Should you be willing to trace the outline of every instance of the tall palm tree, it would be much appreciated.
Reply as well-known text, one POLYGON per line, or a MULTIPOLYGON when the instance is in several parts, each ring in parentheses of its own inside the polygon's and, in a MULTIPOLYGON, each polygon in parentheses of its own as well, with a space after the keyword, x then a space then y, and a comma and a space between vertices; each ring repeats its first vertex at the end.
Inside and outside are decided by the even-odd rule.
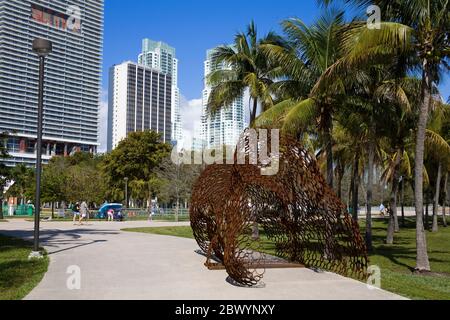
POLYGON ((442 179, 446 174, 448 170, 447 169, 450 165, 450 147, 445 138, 444 134, 449 132, 445 132, 444 121, 450 116, 450 106, 442 103, 438 99, 433 99, 434 107, 430 117, 430 119, 427 130, 426 151, 427 157, 432 159, 434 164, 437 164, 436 183, 434 195, 433 218, 432 232, 438 232, 438 211, 440 203, 441 187, 442 179))
MULTIPOLYGON (((281 69, 277 63, 270 59, 262 49, 262 45, 267 44, 275 45, 282 48, 286 47, 284 40, 273 32, 269 32, 265 37, 259 40, 256 24, 252 21, 248 27, 246 33, 238 33, 235 37, 233 46, 221 46, 216 48, 212 58, 213 62, 212 71, 207 77, 207 81, 212 87, 208 102, 208 111, 212 115, 229 106, 238 98, 244 95, 245 91, 248 90, 250 97, 249 109, 250 113, 250 127, 254 124, 259 106, 263 112, 269 110, 274 104, 271 87, 278 78, 282 76, 281 69)), ((253 227, 253 239, 259 238, 258 223, 255 221, 253 227)))
POLYGON ((249 107, 250 115, 250 124, 252 124, 256 118, 259 106, 264 112, 273 106, 273 99, 271 90, 271 86, 277 78, 281 75, 279 66, 273 63, 261 49, 263 44, 273 44, 282 47, 286 46, 282 38, 271 32, 261 39, 258 38, 258 33, 255 23, 251 22, 247 29, 246 33, 238 33, 235 37, 233 45, 229 46, 221 46, 215 49, 212 60, 214 61, 213 70, 207 78, 208 83, 213 87, 209 97, 208 106, 209 113, 213 114, 230 105, 248 89, 250 96, 250 103, 249 107))
POLYGON ((337 102, 336 92, 340 90, 341 83, 337 82, 332 86, 311 95, 311 90, 327 69, 341 57, 342 29, 344 25, 344 12, 335 10, 328 10, 310 26, 306 25, 302 20, 296 18, 287 20, 282 23, 283 28, 288 40, 290 47, 282 47, 275 44, 265 44, 263 48, 270 60, 275 61, 283 68, 284 79, 273 86, 278 96, 285 100, 274 107, 274 111, 263 115, 257 121, 257 125, 265 125, 280 117, 284 119, 283 130, 298 135, 306 131, 310 126, 315 126, 319 133, 327 159, 327 183, 333 187, 334 178, 333 145, 332 133, 333 129, 333 116, 337 102))
MULTIPOLYGON (((423 171, 426 131, 431 101, 433 85, 439 82, 442 69, 449 70, 448 60, 450 55, 449 42, 450 19, 448 14, 450 7, 450 2, 446 0, 412 0, 408 1, 398 0, 346 0, 360 7, 366 7, 371 3, 379 6, 384 17, 388 22, 382 22, 379 30, 367 28, 366 23, 359 23, 348 35, 345 46, 349 49, 345 58, 328 71, 332 72, 338 70, 342 73, 353 65, 385 60, 389 56, 396 55, 400 52, 419 59, 422 76, 420 111, 416 132, 415 161, 415 195, 417 224, 416 229, 417 256, 416 263, 416 270, 420 272, 430 270, 430 265, 428 257, 426 236, 423 223, 423 184, 424 180, 423 171)), ((333 2, 332 0, 321 0, 326 4, 333 2)))

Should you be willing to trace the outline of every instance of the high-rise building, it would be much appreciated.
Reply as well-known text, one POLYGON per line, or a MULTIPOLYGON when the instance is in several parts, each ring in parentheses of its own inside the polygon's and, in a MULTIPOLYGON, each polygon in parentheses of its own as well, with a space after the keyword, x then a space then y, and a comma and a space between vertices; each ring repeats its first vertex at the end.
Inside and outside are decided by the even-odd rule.
POLYGON ((44 118, 43 137, 43 162, 48 161, 53 155, 68 155, 76 151, 96 152, 98 145, 98 129, 100 97, 103 30, 104 0, 0 0, 0 132, 7 131, 11 136, 7 142, 8 151, 12 157, 4 161, 9 165, 23 163, 31 165, 35 163, 36 155, 39 59, 32 49, 32 43, 35 38, 45 38, 53 42, 53 52, 47 59, 45 74, 44 118))
MULTIPOLYGON (((205 88, 203 91, 202 102, 201 137, 200 137, 204 148, 215 148, 225 145, 230 146, 234 146, 238 141, 245 128, 245 117, 243 101, 243 95, 235 100, 232 105, 224 107, 221 111, 213 115, 209 115, 207 111, 207 105, 212 89, 206 80, 209 75, 216 70, 225 69, 229 69, 230 67, 224 64, 217 64, 214 60, 214 55, 215 49, 207 50, 207 58, 204 65, 205 71, 205 88)), ((197 140, 196 146, 198 149, 199 144, 197 140)))
POLYGON ((159 70, 132 62, 126 62, 114 66, 110 69, 109 94, 108 135, 108 151, 113 150, 129 133, 139 131, 152 130, 162 134, 163 142, 171 143, 172 78, 170 74, 164 73, 159 70))
POLYGON ((156 42, 149 39, 144 39, 142 45, 142 52, 139 56, 138 59, 139 64, 153 68, 167 74, 171 75, 172 79, 172 112, 171 116, 172 128, 172 135, 171 139, 174 141, 179 141, 183 138, 182 127, 182 122, 180 110, 180 91, 178 87, 178 60, 176 57, 176 49, 163 42, 156 42))

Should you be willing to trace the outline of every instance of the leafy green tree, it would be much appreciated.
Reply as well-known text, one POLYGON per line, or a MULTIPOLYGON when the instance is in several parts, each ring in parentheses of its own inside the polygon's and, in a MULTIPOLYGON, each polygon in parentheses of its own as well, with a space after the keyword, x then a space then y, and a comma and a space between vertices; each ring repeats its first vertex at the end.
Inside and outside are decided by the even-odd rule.
MULTIPOLYGON (((117 148, 115 149, 103 159, 101 166, 105 177, 108 188, 115 190, 115 195, 121 194, 117 190, 124 190, 124 179, 128 178, 131 186, 133 181, 142 181, 146 184, 146 189, 149 190, 148 195, 148 203, 151 204, 152 187, 150 182, 154 176, 154 170, 158 167, 162 160, 168 156, 171 150, 171 146, 162 142, 161 135, 153 131, 138 132, 130 133, 127 138, 120 142, 117 148)), ((115 196, 110 193, 109 196, 115 196)))
POLYGON ((77 202, 85 201, 89 203, 101 204, 104 200, 104 196, 106 192, 106 188, 104 182, 104 178, 101 172, 97 166, 92 166, 84 163, 68 167, 66 174, 67 175, 66 180, 65 196, 69 202, 77 202))
POLYGON ((54 210, 55 202, 63 202, 67 201, 66 191, 67 181, 67 169, 68 167, 66 159, 62 157, 55 157, 50 160, 49 164, 43 167, 42 182, 42 195, 41 195, 43 203, 51 203, 52 207, 52 220, 54 217, 54 210))
POLYGON ((31 198, 33 197, 34 183, 34 179, 35 173, 33 169, 29 168, 25 164, 20 164, 11 169, 10 174, 10 178, 14 183, 8 190, 7 194, 11 196, 20 198, 20 202, 22 205, 25 204, 27 197, 31 198))

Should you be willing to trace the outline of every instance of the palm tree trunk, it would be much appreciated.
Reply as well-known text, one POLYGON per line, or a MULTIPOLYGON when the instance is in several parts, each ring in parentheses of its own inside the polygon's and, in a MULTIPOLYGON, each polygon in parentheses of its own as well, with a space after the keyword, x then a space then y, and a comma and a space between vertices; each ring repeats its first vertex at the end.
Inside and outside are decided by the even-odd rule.
POLYGON ((427 249, 427 241, 423 221, 423 193, 424 175, 423 171, 426 130, 431 96, 431 91, 432 85, 430 67, 426 58, 423 61, 422 97, 418 126, 417 127, 417 134, 415 156, 415 196, 416 218, 416 245, 417 249, 416 266, 416 270, 420 272, 431 271, 427 249))
POLYGON ((446 173, 445 178, 445 182, 444 186, 445 190, 444 192, 445 196, 443 206, 443 216, 442 214, 443 221, 443 225, 446 229, 447 225, 447 223, 446 212, 449 195, 448 180, 448 173, 446 173))
POLYGON ((344 170, 341 169, 343 168, 339 168, 338 171, 338 182, 337 191, 339 199, 342 199, 342 184, 344 176, 344 170))
POLYGON ((396 231, 395 228, 395 213, 397 210, 397 198, 399 187, 399 180, 395 178, 392 185, 392 189, 390 202, 389 217, 389 221, 387 238, 386 243, 390 245, 394 244, 394 235, 396 231))
POLYGON ((402 221, 402 227, 404 228, 406 227, 405 214, 405 205, 404 201, 405 199, 405 178, 403 177, 401 185, 401 203, 402 221))
POLYGON ((398 217, 396 220, 397 214, 397 199, 400 181, 399 172, 400 167, 402 160, 403 154, 402 150, 397 150, 397 155, 395 160, 391 193, 389 213, 389 221, 386 244, 393 244, 394 240, 394 234, 396 231, 396 224, 398 224, 398 217))
POLYGON ((373 250, 372 241, 372 211, 371 213, 372 205, 373 191, 374 169, 375 147, 373 140, 371 141, 369 146, 368 157, 368 174, 367 197, 366 221, 366 228, 365 237, 367 249, 371 252, 373 250))
MULTIPOLYGON (((394 217, 394 229, 395 233, 399 233, 400 231, 400 227, 398 215, 397 200, 396 198, 396 205, 394 213, 393 211, 394 217)), ((398 196, 398 190, 397 191, 397 195, 395 196, 398 196)), ((397 189, 399 189, 399 185, 398 187, 397 189)))
POLYGON ((353 166, 352 181, 352 214, 355 221, 358 221, 359 201, 359 155, 355 155, 355 161, 353 166))
POLYGON ((434 204, 433 217, 433 221, 432 232, 434 232, 435 233, 439 231, 438 220, 439 203, 440 199, 440 194, 441 188, 440 190, 441 185, 442 173, 442 163, 439 163, 438 169, 438 173, 436 186, 434 204))
POLYGON ((333 140, 332 136, 333 128, 333 122, 331 114, 328 111, 325 116, 325 128, 324 139, 325 147, 327 158, 327 183, 333 190, 334 184, 334 174, 333 151, 333 140))
MULTIPOLYGON (((260 237, 259 230, 259 226, 257 220, 258 218, 255 214, 255 218, 253 222, 252 229, 252 239, 256 241, 257 239, 258 241, 260 237)), ((258 105, 258 101, 259 100, 255 99, 253 101, 253 108, 250 117, 250 126, 251 128, 256 118, 257 109, 258 105)))

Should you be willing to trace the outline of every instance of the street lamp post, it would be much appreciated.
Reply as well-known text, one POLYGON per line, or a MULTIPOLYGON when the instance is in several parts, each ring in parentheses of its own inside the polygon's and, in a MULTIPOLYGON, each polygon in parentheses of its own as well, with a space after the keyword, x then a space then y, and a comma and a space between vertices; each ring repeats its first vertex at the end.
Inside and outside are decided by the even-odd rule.
POLYGON ((125 206, 128 210, 128 184, 129 178, 125 177, 127 178, 124 178, 125 184, 125 206))
POLYGON ((33 41, 33 51, 39 56, 39 80, 38 103, 38 120, 36 160, 36 185, 35 208, 34 242, 34 251, 31 253, 30 258, 39 258, 43 256, 39 251, 39 239, 41 199, 41 193, 40 189, 41 185, 42 159, 42 145, 43 123, 44 101, 44 82, 45 60, 46 56, 52 52, 52 43, 48 40, 38 38, 33 41))

